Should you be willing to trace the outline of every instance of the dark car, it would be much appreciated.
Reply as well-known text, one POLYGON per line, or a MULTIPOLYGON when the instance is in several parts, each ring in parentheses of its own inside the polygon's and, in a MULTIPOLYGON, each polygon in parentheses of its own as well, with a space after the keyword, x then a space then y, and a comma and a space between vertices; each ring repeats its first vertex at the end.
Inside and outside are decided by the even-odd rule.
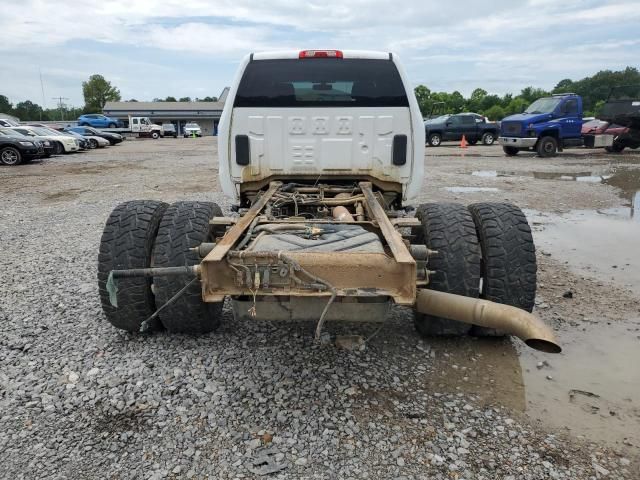
POLYGON ((468 143, 473 145, 480 141, 485 145, 492 145, 497 138, 500 129, 498 123, 494 122, 488 122, 485 116, 473 113, 460 113, 462 114, 444 115, 425 121, 425 130, 427 143, 432 146, 439 146, 441 142, 449 140, 458 141, 462 139, 463 135, 468 143))
POLYGON ((163 135, 164 137, 171 136, 175 138, 177 138, 177 131, 175 126, 171 123, 163 123, 162 126, 163 135))
POLYGON ((72 136, 78 139, 80 143, 80 147, 85 150, 96 148, 97 148, 97 146, 91 143, 89 139, 83 136, 76 132, 68 130, 63 130, 63 132, 72 136))
POLYGON ((11 128, 4 127, 0 127, 0 135, 17 138, 18 140, 35 142, 34 141, 41 143, 43 148, 43 153, 41 157, 47 158, 55 153, 55 147, 50 141, 45 138, 41 137, 31 137, 23 134, 11 128))
POLYGON ((17 137, 4 134, 0 134, 0 164, 4 165, 13 166, 19 165, 22 163, 28 163, 32 160, 44 156, 43 143, 37 140, 23 139, 17 137))
POLYGON ((124 138, 120 135, 116 133, 108 132, 104 132, 100 130, 96 129, 92 127, 83 126, 79 126, 75 127, 68 127, 63 130, 77 133, 84 136, 96 136, 101 137, 109 141, 111 145, 115 145, 122 142, 124 138))

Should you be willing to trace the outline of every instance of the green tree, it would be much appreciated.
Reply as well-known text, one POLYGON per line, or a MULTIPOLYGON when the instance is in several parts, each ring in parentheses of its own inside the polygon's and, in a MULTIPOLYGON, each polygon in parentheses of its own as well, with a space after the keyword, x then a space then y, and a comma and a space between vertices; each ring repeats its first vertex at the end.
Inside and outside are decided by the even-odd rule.
POLYGON ((88 81, 82 83, 83 92, 85 103, 85 111, 90 112, 101 112, 104 106, 107 101, 119 101, 121 98, 119 90, 115 87, 101 75, 95 74, 90 77, 88 81))
POLYGON ((31 100, 27 100, 17 104, 13 112, 14 115, 24 121, 40 120, 42 117, 43 110, 41 106, 30 101, 31 100))
POLYGON ((472 112, 477 112, 482 110, 482 103, 483 99, 487 96, 487 91, 481 88, 476 88, 471 94, 470 98, 467 102, 467 106, 466 109, 472 112))
POLYGON ((138 100, 133 98, 126 101, 129 102, 136 102, 137 104, 138 100))
POLYGON ((525 88, 521 92, 519 96, 527 101, 527 105, 538 99, 542 97, 549 96, 550 93, 542 89, 530 86, 525 88))
POLYGON ((520 97, 516 97, 511 100, 507 106, 503 110, 505 115, 510 115, 520 113, 522 113, 529 104, 524 98, 520 97))
POLYGON ((13 110, 13 105, 5 95, 0 95, 0 113, 12 114, 13 110))
POLYGON ((481 110, 486 112, 488 110, 495 105, 501 106, 502 101, 498 95, 493 94, 489 94, 485 96, 484 96, 481 103, 481 110))
POLYGON ((191 97, 182 97, 178 100, 181 102, 192 102, 191 97))
POLYGON ((432 103, 431 98, 431 93, 430 89, 423 85, 418 85, 414 90, 415 95, 420 109, 423 116, 427 117, 430 113, 432 103))
POLYGON ((177 101, 175 97, 171 96, 167 96, 164 101, 167 102, 175 102, 177 101))
POLYGON ((498 105, 493 105, 493 106, 484 112, 484 113, 489 119, 493 121, 500 120, 505 117, 505 113, 503 109, 498 105))
POLYGON ((213 96, 206 96, 206 97, 200 100, 200 101, 207 102, 216 102, 218 100, 217 97, 213 96))

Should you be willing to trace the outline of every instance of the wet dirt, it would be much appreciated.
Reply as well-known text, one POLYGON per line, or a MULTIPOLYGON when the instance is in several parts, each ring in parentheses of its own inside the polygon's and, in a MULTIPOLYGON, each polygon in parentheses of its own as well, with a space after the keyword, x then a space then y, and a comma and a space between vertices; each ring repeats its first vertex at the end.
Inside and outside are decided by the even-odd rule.
POLYGON ((498 188, 488 187, 470 187, 458 186, 456 187, 444 187, 444 190, 454 193, 465 193, 486 192, 498 192, 499 190, 498 188))
POLYGON ((556 356, 546 355, 531 349, 519 348, 520 360, 526 395, 526 411, 528 416, 546 425, 561 429, 585 439, 602 441, 624 450, 640 448, 640 356, 640 318, 623 322, 603 322, 557 332, 564 351, 556 356))
MULTIPOLYGON (((434 392, 463 392, 473 394, 481 403, 508 408, 516 415, 526 415, 552 432, 561 431, 588 441, 614 445, 637 456, 640 449, 638 413, 640 397, 638 371, 640 295, 634 286, 640 286, 639 202, 640 152, 625 152, 621 155, 574 153, 544 160, 530 155, 506 159, 499 147, 475 146, 465 150, 456 147, 427 148, 424 185, 417 204, 430 201, 456 201, 464 203, 483 201, 508 201, 527 208, 538 247, 538 293, 535 313, 554 328, 565 351, 559 355, 544 355, 522 347, 519 340, 464 338, 460 339, 428 339, 433 368, 422 373, 434 392), (573 298, 562 297, 569 290, 573 298)), ((0 169, 0 193, 24 200, 31 194, 35 200, 70 204, 77 198, 89 204, 107 195, 114 203, 134 198, 156 198, 168 201, 205 198, 220 202, 215 158, 215 143, 210 139, 199 139, 185 146, 184 141, 135 141, 89 153, 54 158, 32 165, 0 169)), ((417 342, 422 342, 409 327, 407 334, 417 342)))
POLYGON ((523 172, 488 170, 478 170, 471 172, 472 176, 487 178, 522 177, 532 177, 539 180, 548 180, 571 181, 609 185, 619 189, 621 197, 629 202, 632 207, 640 208, 640 169, 634 169, 617 166, 611 166, 595 170, 581 171, 537 171, 523 172))
POLYGON ((622 207, 614 209, 571 211, 560 215, 531 211, 525 211, 533 229, 535 243, 540 248, 567 263, 570 269, 577 273, 596 277, 606 282, 633 291, 640 296, 640 216, 633 207, 622 207))

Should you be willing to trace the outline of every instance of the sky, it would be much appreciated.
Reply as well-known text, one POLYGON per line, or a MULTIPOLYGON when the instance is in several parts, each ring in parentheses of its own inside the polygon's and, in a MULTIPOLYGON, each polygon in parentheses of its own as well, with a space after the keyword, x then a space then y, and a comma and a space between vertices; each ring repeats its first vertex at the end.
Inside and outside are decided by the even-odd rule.
POLYGON ((244 0, 89 0, 75 1, 37 0, 0 0, 0 92, 15 103, 29 99, 50 108, 58 104, 52 97, 65 97, 68 105, 83 106, 81 82, 98 72, 119 88, 123 99, 151 100, 155 97, 194 97, 216 96, 231 82, 240 59, 249 52, 269 50, 327 48, 393 51, 401 57, 413 85, 423 84, 436 91, 459 91, 467 97, 477 86, 496 94, 517 93, 528 85, 550 89, 563 78, 579 79, 603 69, 621 69, 627 66, 640 67, 640 2, 636 0, 537 0, 453 1, 409 0, 400 2, 371 0, 271 0, 267 2, 244 0))

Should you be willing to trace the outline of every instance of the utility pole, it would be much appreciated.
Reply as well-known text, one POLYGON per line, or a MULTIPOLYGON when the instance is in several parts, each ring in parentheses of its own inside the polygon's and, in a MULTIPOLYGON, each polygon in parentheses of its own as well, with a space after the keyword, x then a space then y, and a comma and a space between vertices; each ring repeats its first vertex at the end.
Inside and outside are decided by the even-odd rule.
POLYGON ((68 100, 69 98, 59 96, 61 97, 53 97, 51 98, 58 101, 58 107, 60 111, 61 116, 61 120, 64 121, 64 109, 65 105, 64 100, 68 100))
POLYGON ((42 97, 43 104, 41 109, 40 110, 40 121, 42 121, 42 113, 43 111, 46 107, 45 95, 44 90, 42 78, 41 68, 39 66, 39 73, 40 81, 41 85, 42 97))

